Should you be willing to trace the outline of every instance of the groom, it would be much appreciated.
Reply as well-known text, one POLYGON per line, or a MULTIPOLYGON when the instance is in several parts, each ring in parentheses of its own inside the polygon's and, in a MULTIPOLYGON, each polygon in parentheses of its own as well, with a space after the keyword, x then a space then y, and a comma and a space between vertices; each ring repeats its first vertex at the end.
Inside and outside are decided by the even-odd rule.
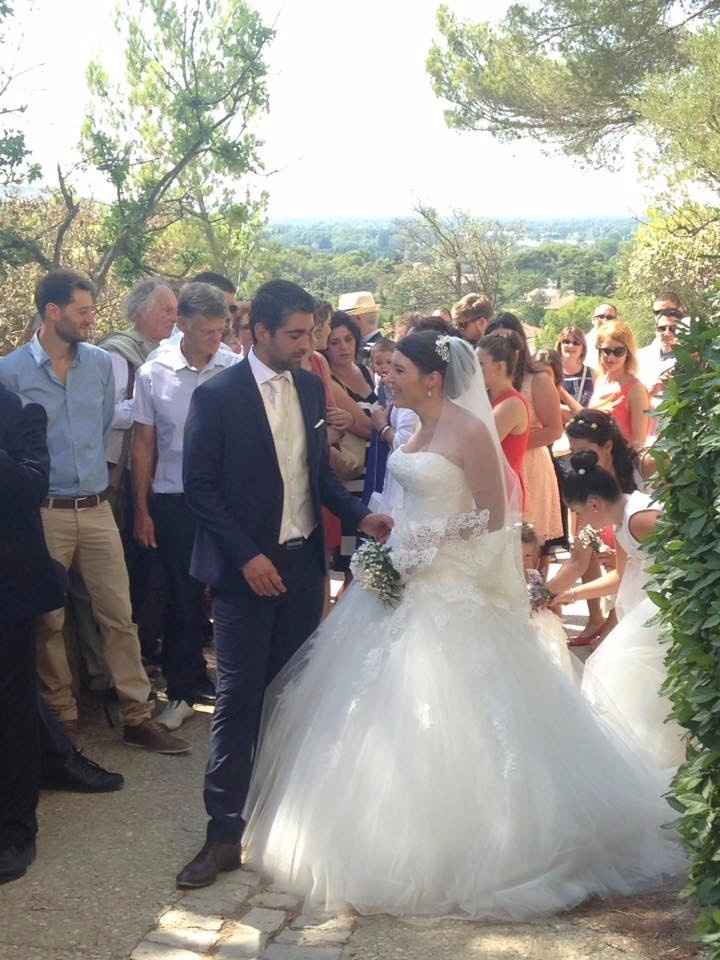
POLYGON ((184 448, 184 487, 188 503, 198 520, 192 574, 215 589, 214 620, 217 655, 217 696, 203 798, 210 818, 205 846, 176 878, 181 889, 212 885, 219 872, 239 868, 243 809, 248 789, 265 688, 319 624, 324 601, 325 556, 321 512, 322 505, 367 534, 384 542, 393 524, 389 517, 371 514, 342 487, 329 466, 323 383, 299 367, 312 348, 314 299, 298 285, 277 279, 260 287, 251 305, 250 322, 254 345, 247 358, 195 390, 186 426, 184 448))

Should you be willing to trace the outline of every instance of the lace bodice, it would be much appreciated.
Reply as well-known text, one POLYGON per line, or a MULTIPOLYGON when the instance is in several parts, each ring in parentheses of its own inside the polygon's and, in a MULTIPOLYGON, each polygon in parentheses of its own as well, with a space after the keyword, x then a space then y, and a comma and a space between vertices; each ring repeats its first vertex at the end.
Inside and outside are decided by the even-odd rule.
POLYGON ((395 525, 389 544, 393 552, 393 564, 406 581, 406 598, 416 590, 426 595, 437 594, 446 603, 462 601, 495 603, 504 607, 527 608, 527 596, 520 564, 520 554, 515 530, 488 531, 488 512, 476 504, 462 469, 438 453, 427 451, 407 453, 400 447, 389 457, 388 468, 403 491, 402 506, 393 510, 395 525))
POLYGON ((407 520, 425 521, 435 518, 472 512, 475 508, 472 494, 467 485, 462 468, 438 453, 426 451, 407 454, 401 446, 389 457, 388 468, 404 492, 403 505, 403 515, 407 520))

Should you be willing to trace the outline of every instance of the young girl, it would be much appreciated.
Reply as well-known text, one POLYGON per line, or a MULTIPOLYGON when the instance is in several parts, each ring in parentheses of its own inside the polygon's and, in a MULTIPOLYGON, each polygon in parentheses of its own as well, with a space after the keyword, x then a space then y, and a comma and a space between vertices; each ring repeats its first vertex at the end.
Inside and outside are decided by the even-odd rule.
POLYGON ((568 649, 566 632, 559 617, 546 606, 536 605, 533 601, 534 593, 542 593, 547 569, 547 559, 543 554, 543 547, 533 527, 527 523, 522 523, 521 534, 523 564, 529 588, 531 603, 531 621, 537 632, 539 640, 552 662, 575 684, 579 684, 582 671, 582 664, 568 649))
POLYGON ((582 687, 583 694, 618 732, 632 742, 639 742, 654 763, 663 769, 672 770, 683 762, 685 754, 681 728, 673 721, 666 722, 672 706, 660 690, 666 675, 664 663, 665 652, 660 639, 660 626, 649 623, 658 611, 645 591, 647 557, 643 545, 655 531, 660 511, 647 494, 636 491, 630 494, 622 494, 615 478, 600 466, 595 451, 585 450, 572 455, 569 468, 563 476, 563 495, 570 508, 577 512, 581 523, 599 530, 610 525, 614 526, 617 545, 617 568, 594 581, 570 589, 556 598, 556 602, 565 603, 616 593, 616 612, 618 624, 586 663, 582 687))

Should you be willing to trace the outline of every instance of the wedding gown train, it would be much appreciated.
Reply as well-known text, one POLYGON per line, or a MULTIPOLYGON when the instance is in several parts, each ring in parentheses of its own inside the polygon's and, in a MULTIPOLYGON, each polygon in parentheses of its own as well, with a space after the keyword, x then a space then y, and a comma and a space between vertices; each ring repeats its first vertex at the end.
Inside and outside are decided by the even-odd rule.
POLYGON ((268 692, 262 736, 246 811, 245 855, 249 863, 272 876, 282 888, 304 896, 307 911, 331 910, 348 903, 360 912, 523 919, 572 907, 592 894, 631 894, 683 869, 683 857, 669 831, 660 829, 673 815, 661 797, 662 777, 643 763, 624 740, 597 719, 576 688, 551 661, 530 624, 519 551, 508 532, 485 530, 461 469, 435 452, 405 453, 401 448, 390 457, 389 468, 404 491, 404 505, 390 540, 394 556, 410 571, 400 604, 391 610, 356 582, 312 638, 301 649, 268 692))

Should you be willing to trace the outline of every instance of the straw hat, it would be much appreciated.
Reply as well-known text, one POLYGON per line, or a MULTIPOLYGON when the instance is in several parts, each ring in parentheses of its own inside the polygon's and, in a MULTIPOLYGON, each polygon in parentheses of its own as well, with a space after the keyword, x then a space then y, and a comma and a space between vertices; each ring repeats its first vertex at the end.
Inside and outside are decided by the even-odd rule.
POLYGON ((343 311, 354 316, 359 316, 380 312, 380 306, 375 302, 372 292, 363 291, 359 292, 353 292, 340 295, 338 303, 338 310, 343 311))

